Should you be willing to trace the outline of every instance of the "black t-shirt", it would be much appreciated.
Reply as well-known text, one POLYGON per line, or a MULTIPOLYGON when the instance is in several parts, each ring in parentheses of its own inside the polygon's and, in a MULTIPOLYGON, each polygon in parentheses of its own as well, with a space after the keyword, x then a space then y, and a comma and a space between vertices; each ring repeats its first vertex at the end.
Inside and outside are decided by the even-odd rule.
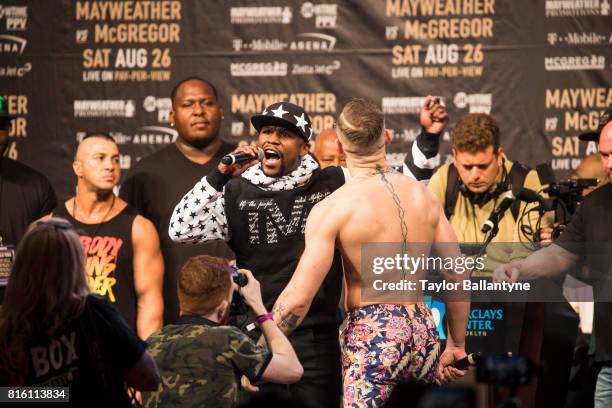
POLYGON ((45 215, 49 214, 57 205, 56 195, 49 181, 44 175, 20 162, 0 156, 0 235, 5 244, 17 245, 29 224, 45 215))
POLYGON ((588 265, 592 275, 595 301, 594 312, 594 328, 596 348, 596 362, 612 361, 612 298, 612 184, 608 183, 586 196, 564 231, 555 243, 580 257, 583 262, 588 265))
POLYGON ((64 203, 54 210, 54 216, 63 218, 71 222, 77 230, 86 255, 86 275, 89 286, 92 293, 105 297, 118 308, 122 316, 133 330, 136 330, 137 306, 137 299, 134 282, 133 261, 134 254, 133 249, 132 233, 133 223, 137 215, 136 210, 128 205, 118 214, 112 218, 100 224, 85 224, 78 221, 69 214, 64 203))
POLYGON ((165 264, 164 285, 163 293, 164 299, 164 323, 169 325, 177 321, 179 309, 177 295, 177 273, 188 258, 205 254, 233 259, 234 255, 224 241, 219 240, 197 245, 188 245, 176 243, 169 238, 168 229, 172 212, 183 196, 205 175, 212 171, 218 164, 224 155, 234 150, 235 146, 223 142, 221 147, 211 160, 203 165, 192 162, 183 155, 174 143, 139 161, 129 172, 121 185, 120 196, 136 209, 141 214, 153 222, 158 232, 165 264))
MULTIPOLYGON (((79 407, 88 406, 130 406, 124 386, 126 371, 139 361, 146 346, 126 324, 115 308, 104 299, 89 294, 86 306, 83 313, 50 338, 45 335, 35 337, 30 343, 28 353, 30 357, 26 386, 69 387, 70 397, 70 405, 79 407)), ((5 386, 17 384, 2 384, 5 386)))
MULTIPOLYGON (((229 244, 236 254, 236 260, 239 267, 251 270, 260 283, 263 299, 266 307, 269 311, 293 275, 305 245, 304 229, 307 217, 313 206, 344 184, 345 180, 342 170, 337 167, 329 167, 323 170, 316 169, 307 183, 303 186, 291 190, 271 191, 262 190, 244 178, 234 178, 225 185, 225 208, 231 237, 229 244)), ((340 254, 336 249, 332 265, 322 285, 315 295, 308 313, 297 331, 316 327, 337 325, 337 313, 342 281, 342 268, 340 254)))
POLYGON ((22 163, 0 156, 0 237, 7 250, 0 251, 0 305, 4 296, 4 284, 7 280, 14 255, 14 251, 29 225, 36 220, 50 213, 57 205, 56 195, 49 181, 44 175, 22 163))

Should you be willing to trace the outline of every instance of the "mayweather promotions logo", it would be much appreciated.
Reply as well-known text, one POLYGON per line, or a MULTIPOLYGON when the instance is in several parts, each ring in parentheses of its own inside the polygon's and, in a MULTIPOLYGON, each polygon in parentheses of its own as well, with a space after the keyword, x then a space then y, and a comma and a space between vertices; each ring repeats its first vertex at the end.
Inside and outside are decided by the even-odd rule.
POLYGON ((273 7, 232 7, 230 10, 230 20, 231 24, 290 24, 292 21, 293 13, 291 7, 271 6, 273 7))
POLYGON ((134 100, 75 100, 73 105, 75 118, 108 117, 121 117, 130 118, 134 117, 135 107, 134 100))
POLYGON ((545 4, 545 13, 546 17, 584 16, 609 16, 611 7, 609 0, 547 0, 545 4))

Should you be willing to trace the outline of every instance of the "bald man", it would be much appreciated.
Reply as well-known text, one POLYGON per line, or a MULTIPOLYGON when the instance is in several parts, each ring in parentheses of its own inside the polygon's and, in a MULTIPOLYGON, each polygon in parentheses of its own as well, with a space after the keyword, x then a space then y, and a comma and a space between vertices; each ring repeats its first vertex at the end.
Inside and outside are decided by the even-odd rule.
POLYGON ((77 178, 77 194, 55 210, 53 215, 69 220, 77 229, 87 257, 86 273, 91 292, 105 297, 117 307, 128 324, 144 339, 163 326, 163 308, 162 287, 164 268, 158 235, 154 226, 150 221, 140 215, 123 200, 116 196, 112 190, 120 180, 119 149, 113 138, 105 133, 94 133, 86 136, 79 145, 72 167, 77 178))
POLYGON ((330 128, 325 130, 324 130, 316 137, 314 149, 314 154, 321 168, 323 169, 330 166, 335 166, 346 167, 345 155, 339 148, 337 141, 338 140, 335 129, 330 128))

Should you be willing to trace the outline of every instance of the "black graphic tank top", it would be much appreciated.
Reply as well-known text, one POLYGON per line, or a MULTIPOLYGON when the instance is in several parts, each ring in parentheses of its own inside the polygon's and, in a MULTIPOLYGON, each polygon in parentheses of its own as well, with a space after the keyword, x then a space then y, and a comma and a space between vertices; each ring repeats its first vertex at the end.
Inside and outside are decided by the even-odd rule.
POLYGON ((78 221, 69 214, 63 202, 53 213, 54 216, 69 220, 77 230, 86 255, 86 263, 85 267, 88 284, 92 293, 105 297, 118 308, 122 316, 131 327, 136 331, 137 301, 134 284, 133 265, 132 225, 137 214, 136 210, 129 205, 114 217, 100 224, 85 224, 78 221))

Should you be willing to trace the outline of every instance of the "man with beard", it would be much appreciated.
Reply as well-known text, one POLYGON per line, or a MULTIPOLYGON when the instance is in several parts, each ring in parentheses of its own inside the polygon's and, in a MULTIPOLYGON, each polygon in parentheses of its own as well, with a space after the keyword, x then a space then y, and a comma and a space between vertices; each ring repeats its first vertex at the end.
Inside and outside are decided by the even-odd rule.
POLYGON ((14 251, 25 232, 29 224, 49 214, 57 204, 57 199, 54 191, 49 181, 44 175, 20 162, 3 156, 9 145, 9 133, 11 121, 16 117, 8 112, 8 99, 0 96, 0 253, 4 262, 0 266, 0 304, 4 294, 4 288, 6 284, 14 256, 14 251))
POLYGON ((111 136, 103 133, 90 133, 79 144, 72 167, 77 178, 77 194, 54 210, 54 216, 68 220, 77 230, 87 258, 86 267, 87 279, 91 292, 105 297, 118 308, 122 316, 143 340, 162 327, 163 310, 162 287, 164 269, 158 236, 153 224, 138 213, 123 200, 115 196, 113 190, 120 178, 119 152, 117 144, 111 136))
MULTIPOLYGON (((251 270, 261 283, 263 300, 267 308, 271 307, 291 277, 304 248, 304 229, 308 213, 315 204, 344 184, 348 174, 345 168, 329 167, 321 170, 315 160, 308 154, 309 142, 313 134, 311 120, 302 107, 288 102, 278 102, 266 107, 262 113, 251 118, 251 122, 258 132, 258 145, 266 155, 261 163, 254 159, 245 164, 222 165, 198 182, 176 207, 170 223, 169 235, 176 241, 192 243, 212 239, 226 239, 236 254, 237 266, 251 270)), ((342 268, 340 256, 336 251, 327 277, 317 292, 310 310, 301 326, 289 337, 304 367, 304 375, 301 381, 290 386, 291 394, 315 407, 338 407, 340 403, 341 381, 339 358, 337 309, 341 290, 342 268)), ((428 133, 443 126, 447 113, 438 105, 429 107, 430 97, 422 107, 430 113, 429 122, 422 123, 428 133)), ((274 317, 280 328, 287 333, 293 330, 291 322, 280 319, 280 311, 274 310, 274 317)), ((257 158, 257 147, 245 146, 235 150, 257 158)), ((252 315, 246 318, 247 331, 254 319, 252 315)), ((255 338, 259 334, 253 330, 252 334, 255 338)))
POLYGON ((173 406, 178 407, 233 407, 237 405, 239 376, 244 375, 254 381, 258 379, 284 384, 296 382, 301 377, 303 370, 289 341, 279 329, 263 304, 259 283, 248 270, 239 270, 247 279, 247 285, 238 288, 232 281, 228 260, 209 256, 197 256, 188 260, 181 270, 178 280, 178 294, 181 312, 177 324, 168 325, 148 339, 149 350, 158 365, 162 382, 156 392, 144 393, 144 406, 148 408, 173 406), (227 324, 232 297, 235 291, 239 292, 254 313, 261 316, 258 321, 270 351, 258 346, 247 336, 238 329, 227 324))
POLYGON ((121 187, 120 196, 156 226, 160 239, 165 265, 164 292, 164 323, 174 323, 178 317, 178 302, 176 288, 176 278, 178 270, 190 257, 202 254, 217 255, 233 259, 233 255, 227 246, 223 241, 208 242, 204 245, 182 246, 175 243, 169 238, 167 232, 172 211, 176 203, 203 175, 212 171, 217 165, 222 157, 233 150, 235 146, 223 142, 219 136, 223 110, 218 100, 218 95, 214 86, 206 80, 196 77, 189 77, 179 82, 171 91, 172 107, 170 114, 170 125, 179 133, 176 142, 154 153, 138 162, 129 172, 121 187))

